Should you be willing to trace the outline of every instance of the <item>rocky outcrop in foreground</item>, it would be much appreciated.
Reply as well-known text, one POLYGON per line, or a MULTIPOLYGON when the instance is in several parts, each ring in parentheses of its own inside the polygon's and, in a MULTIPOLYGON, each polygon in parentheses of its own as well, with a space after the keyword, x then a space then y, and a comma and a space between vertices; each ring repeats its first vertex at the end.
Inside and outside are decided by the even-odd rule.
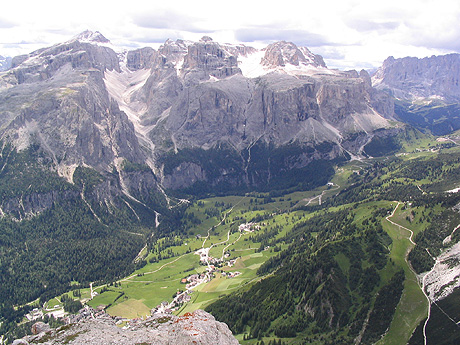
POLYGON ((121 328, 115 324, 115 320, 108 316, 96 318, 87 318, 78 323, 67 325, 60 328, 15 341, 16 344, 101 344, 125 344, 146 344, 165 345, 206 344, 233 345, 238 343, 225 323, 219 322, 210 314, 200 309, 192 313, 187 313, 182 316, 165 315, 158 317, 151 317, 132 325, 128 328, 121 328))

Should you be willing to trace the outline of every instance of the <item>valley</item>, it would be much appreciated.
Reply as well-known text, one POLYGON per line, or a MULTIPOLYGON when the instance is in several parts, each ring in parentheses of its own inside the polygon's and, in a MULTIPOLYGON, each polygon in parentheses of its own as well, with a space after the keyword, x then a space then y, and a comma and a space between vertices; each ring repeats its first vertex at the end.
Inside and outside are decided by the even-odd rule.
MULTIPOLYGON (((270 278, 274 278, 272 269, 260 271, 261 267, 275 261, 283 251, 289 253, 296 242, 292 242, 296 232, 311 220, 323 214, 341 214, 342 210, 350 210, 352 215, 351 224, 359 227, 351 231, 345 228, 321 238, 324 234, 311 230, 311 237, 303 239, 318 252, 348 243, 362 238, 362 229, 372 219, 386 235, 382 237, 378 232, 371 234, 385 243, 388 259, 374 258, 378 275, 377 284, 369 287, 370 300, 374 301, 377 291, 388 284, 399 270, 404 274, 401 296, 395 303, 394 315, 387 322, 387 330, 377 344, 400 344, 402 338, 408 341, 417 327, 426 317, 429 310, 426 297, 422 289, 425 280, 415 273, 407 256, 414 246, 417 235, 427 227, 428 223, 419 220, 428 209, 413 205, 412 197, 402 193, 400 200, 376 201, 372 195, 362 196, 360 202, 348 203, 337 202, 341 195, 354 186, 357 180, 379 165, 387 172, 379 177, 381 188, 385 189, 399 181, 398 172, 413 161, 419 159, 429 159, 448 152, 454 155, 460 154, 456 147, 446 149, 424 150, 420 145, 432 146, 437 142, 424 139, 410 145, 419 146, 412 153, 406 152, 398 162, 399 168, 395 171, 384 167, 388 158, 353 161, 335 168, 337 173, 329 184, 311 191, 289 193, 274 197, 267 193, 249 193, 245 195, 205 198, 191 202, 184 213, 183 219, 185 228, 181 236, 163 238, 141 254, 143 267, 126 277, 110 283, 93 287, 93 297, 89 299, 90 289, 79 289, 81 301, 96 309, 104 307, 108 314, 125 320, 149 316, 152 310, 169 310, 178 315, 206 308, 224 297, 247 293, 270 278)), ((327 332, 318 337, 310 326, 295 337, 281 338, 293 344, 306 339, 311 343, 323 344, 330 340, 339 343, 348 339, 346 331, 327 332)), ((365 329, 372 328, 374 315, 372 305, 355 335, 364 343, 372 339, 365 329)), ((243 344, 255 344, 262 339, 266 342, 279 338, 273 335, 251 338, 252 327, 237 335, 237 339, 243 344)), ((349 254, 345 251, 334 256, 340 270, 347 276, 353 267, 349 254)), ((413 185, 418 192, 420 180, 415 179, 411 182, 406 181, 406 186, 413 185)), ((443 209, 438 203, 430 212, 438 215, 443 209)), ((48 309, 63 297, 59 296, 48 301, 48 309)), ((363 264, 363 268, 370 265, 370 261, 363 264)), ((424 179, 424 190, 429 182, 424 179)), ((352 284, 350 275, 347 285, 352 284)), ((436 183, 432 178, 429 183, 436 183)))

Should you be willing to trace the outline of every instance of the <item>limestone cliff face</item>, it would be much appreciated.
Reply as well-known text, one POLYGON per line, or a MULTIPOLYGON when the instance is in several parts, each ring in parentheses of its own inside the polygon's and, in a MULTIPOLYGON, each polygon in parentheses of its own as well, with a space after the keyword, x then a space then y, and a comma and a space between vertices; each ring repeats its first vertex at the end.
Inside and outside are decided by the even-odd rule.
MULTIPOLYGON (((334 159, 348 154, 359 155, 363 144, 374 130, 392 127, 387 119, 392 119, 394 110, 391 97, 373 88, 368 74, 364 71, 341 72, 327 69, 322 57, 314 54, 304 47, 298 47, 288 42, 277 42, 262 50, 240 45, 219 44, 208 37, 203 37, 199 42, 175 41, 167 40, 152 57, 152 66, 148 75, 123 99, 118 101, 121 107, 135 109, 139 125, 136 129, 139 137, 148 142, 147 151, 154 147, 153 156, 158 168, 158 173, 165 187, 174 189, 191 185, 197 181, 217 182, 202 164, 190 158, 178 162, 174 169, 162 170, 161 164, 166 154, 187 149, 200 149, 209 150, 223 144, 233 148, 235 154, 241 156, 233 171, 248 171, 252 155, 245 153, 256 143, 278 147, 294 144, 303 147, 302 156, 317 144, 332 143, 331 150, 328 155, 321 154, 314 157, 334 159), (260 71, 254 78, 254 71, 260 71)), ((252 179, 246 174, 238 179, 249 183, 252 179)), ((230 184, 234 180, 221 169, 230 184)), ((298 156, 298 162, 312 162, 298 156)), ((267 172, 259 174, 268 178, 271 174, 267 172)), ((124 78, 122 73, 116 78, 124 78)))
MULTIPOLYGON (((144 175, 143 186, 131 184, 133 176, 123 177, 121 164, 124 160, 149 167, 168 188, 185 187, 199 181, 222 180, 251 182, 251 168, 255 157, 250 150, 256 143, 273 149, 291 145, 300 147, 295 166, 317 159, 332 159, 360 154, 362 139, 355 143, 349 141, 371 136, 373 131, 392 127, 388 121, 393 115, 391 99, 371 86, 367 72, 342 72, 328 69, 321 57, 289 42, 277 42, 262 50, 242 45, 220 44, 205 36, 198 42, 168 40, 157 50, 146 48, 117 54, 108 40, 99 33, 84 32, 72 40, 13 59, 13 68, 0 75, 0 129, 2 137, 20 150, 37 143, 51 158, 56 171, 69 181, 76 166, 89 166, 106 175, 116 171, 123 193, 135 194, 159 183, 154 174, 144 175), (206 168, 204 155, 220 145, 231 147, 234 165, 232 169, 222 168, 221 175, 206 168), (166 172, 163 168, 166 158, 186 149, 200 149, 201 161, 189 159, 175 160, 177 164, 166 172), (304 158, 319 145, 325 144, 330 151, 304 158)), ((270 178, 276 171, 258 174, 270 178)), ((266 167, 271 166, 271 158, 267 156, 266 167)), ((287 165, 279 169, 290 169, 287 165)))
POLYGON ((154 49, 147 47, 127 52, 126 65, 130 70, 134 71, 151 67, 152 63, 158 53, 154 49))
POLYGON ((102 169, 108 167, 115 157, 122 156, 133 161, 144 161, 135 134, 133 125, 124 113, 120 111, 117 104, 109 98, 103 82, 103 73, 106 69, 119 71, 118 57, 112 49, 94 44, 74 40, 32 53, 26 60, 0 77, 7 86, 0 90, 0 97, 3 101, 0 107, 3 138, 8 137, 18 149, 22 149, 35 142, 39 144, 57 161, 64 160, 66 164, 86 164, 102 169))
POLYGON ((192 185, 198 181, 206 181, 207 179, 206 173, 200 165, 192 162, 184 162, 174 168, 170 173, 164 176, 163 185, 168 188, 173 189, 180 189, 192 185))
POLYGON ((207 37, 203 37, 199 42, 189 45, 187 53, 184 58, 181 73, 184 78, 185 82, 193 83, 197 80, 207 79, 211 76, 219 79, 228 77, 242 72, 237 65, 237 57, 231 54, 221 47, 220 44, 213 42, 211 38, 207 37))
POLYGON ((377 89, 388 90, 396 97, 411 100, 417 98, 439 98, 448 101, 453 101, 458 102, 460 99, 460 88, 459 84, 460 74, 460 54, 447 54, 449 55, 427 57, 422 59, 411 57, 396 59, 392 57, 387 58, 382 65, 373 76, 373 84, 377 89))
POLYGON ((68 190, 66 191, 51 191, 47 193, 35 193, 25 194, 19 197, 15 197, 7 199, 1 201, 0 208, 2 211, 1 216, 9 215, 14 217, 15 219, 19 220, 31 217, 44 211, 52 207, 55 202, 65 201, 74 199, 79 196, 79 192, 75 190, 68 190))
POLYGON ((278 73, 273 73, 254 79, 248 79, 240 74, 217 81, 203 82, 192 87, 186 87, 176 96, 176 102, 168 109, 168 116, 161 120, 151 133, 151 138, 159 148, 171 137, 176 149, 182 149, 188 147, 198 147, 209 148, 217 142, 227 141, 239 149, 243 149, 259 139, 267 143, 282 145, 294 141, 316 144, 326 141, 340 144, 346 135, 357 132, 371 132, 376 129, 389 127, 387 119, 392 117, 392 107, 381 107, 383 113, 379 114, 372 105, 375 100, 374 90, 369 87, 366 80, 358 76, 353 78, 340 76, 326 77, 312 77, 306 76, 302 78, 278 73))
POLYGON ((176 143, 176 148, 191 147, 210 147, 218 140, 227 140, 241 148, 261 137, 278 145, 300 138, 302 142, 309 141, 338 140, 342 136, 355 131, 370 131, 388 126, 387 118, 391 118, 393 114, 391 105, 381 105, 382 101, 391 102, 370 86, 370 76, 365 71, 351 73, 328 70, 320 56, 312 54, 307 48, 299 48, 289 42, 279 42, 271 45, 264 50, 264 55, 258 63, 261 68, 267 68, 274 72, 261 75, 257 78, 247 78, 239 67, 238 59, 256 53, 252 50, 221 45, 205 37, 198 43, 168 42, 160 49, 162 59, 152 69, 152 73, 145 84, 133 97, 146 103, 148 110, 142 117, 144 123, 155 123, 150 136, 160 150, 168 136, 176 143), (313 127, 321 128, 321 139, 315 138, 313 127), (296 70, 295 74, 288 73, 290 66, 296 70), (380 112, 376 111, 374 107, 379 107, 380 112))
MULTIPOLYGON (((73 172, 77 166, 84 166, 92 168, 113 180, 113 171, 118 177, 118 191, 111 189, 114 195, 126 194, 130 196, 136 194, 137 199, 150 198, 151 193, 159 193, 158 185, 154 175, 151 171, 140 178, 122 171, 121 164, 124 160, 137 164, 145 164, 146 156, 139 143, 133 123, 119 107, 116 101, 109 97, 104 81, 105 71, 121 72, 119 56, 108 45, 108 40, 98 33, 85 32, 70 41, 34 52, 24 57, 14 59, 13 68, 0 75, 0 130, 3 144, 10 143, 20 152, 34 144, 51 159, 52 164, 44 168, 56 172, 63 178, 72 183, 73 172)), ((4 212, 8 213, 12 211, 30 214, 41 212, 55 202, 69 199, 65 194, 56 192, 44 195, 26 195, 20 198, 24 209, 18 208, 19 199, 10 199, 7 205, 2 205, 4 212)), ((140 68, 146 60, 151 61, 148 49, 138 60, 133 59, 131 68, 140 68)))

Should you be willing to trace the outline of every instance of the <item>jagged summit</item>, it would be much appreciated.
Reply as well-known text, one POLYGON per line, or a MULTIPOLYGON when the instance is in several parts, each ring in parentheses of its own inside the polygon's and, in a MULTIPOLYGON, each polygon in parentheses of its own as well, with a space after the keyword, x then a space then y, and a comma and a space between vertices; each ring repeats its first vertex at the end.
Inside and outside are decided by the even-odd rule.
POLYGON ((89 30, 86 30, 74 37, 72 40, 76 40, 81 42, 96 43, 110 43, 110 41, 104 36, 99 32, 97 31, 94 32, 89 30))
POLYGON ((158 50, 161 54, 167 58, 172 56, 173 55, 180 55, 182 58, 187 52, 188 46, 193 44, 194 42, 184 40, 180 39, 175 40, 175 41, 171 39, 167 39, 164 44, 160 46, 158 50))
POLYGON ((337 71, 328 69, 322 57, 313 53, 306 47, 299 47, 291 42, 279 41, 269 45, 265 48, 260 50, 255 49, 247 54, 243 54, 239 55, 239 66, 246 77, 254 78, 274 72, 296 75, 333 74, 337 74, 337 71))
POLYGON ((326 67, 322 57, 314 54, 306 47, 298 47, 292 42, 280 41, 269 45, 265 50, 265 55, 261 62, 262 65, 270 67, 283 67, 289 64, 295 66, 301 66, 326 67))
POLYGON ((213 40, 211 37, 207 36, 203 36, 200 40, 200 42, 212 42, 213 40))
MULTIPOLYGON (((199 66, 204 69, 225 68, 225 73, 211 73, 209 74, 220 79, 236 74, 242 73, 244 77, 254 78, 274 72, 295 75, 330 74, 335 74, 333 70, 328 69, 322 57, 313 53, 306 47, 299 47, 291 42, 281 41, 273 43, 262 49, 258 49, 242 44, 218 43, 208 36, 204 36, 198 41, 173 40, 168 39, 158 50, 165 62, 171 62, 182 75, 186 75, 190 69, 195 69, 199 66)), ((207 79, 207 74, 201 77, 207 79)))

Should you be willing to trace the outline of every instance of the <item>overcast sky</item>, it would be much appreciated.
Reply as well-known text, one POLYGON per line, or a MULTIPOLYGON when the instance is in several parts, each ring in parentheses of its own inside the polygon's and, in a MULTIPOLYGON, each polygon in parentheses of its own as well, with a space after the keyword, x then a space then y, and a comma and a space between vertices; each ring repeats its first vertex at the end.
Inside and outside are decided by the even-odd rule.
POLYGON ((131 1, 79 0, 70 2, 45 0, 25 1, 9 0, 0 4, 0 55, 11 56, 27 53, 39 48, 68 40, 84 30, 99 31, 115 45, 131 49, 147 46, 156 47, 168 38, 198 40, 204 35, 211 36, 215 41, 229 43, 244 43, 251 46, 260 47, 275 41, 284 40, 309 48, 312 52, 323 56, 328 66, 342 69, 379 67, 387 56, 401 57, 410 56, 423 57, 460 51, 460 0, 314 0, 280 0, 276 1, 232 0, 228 1, 138 0, 131 1))

